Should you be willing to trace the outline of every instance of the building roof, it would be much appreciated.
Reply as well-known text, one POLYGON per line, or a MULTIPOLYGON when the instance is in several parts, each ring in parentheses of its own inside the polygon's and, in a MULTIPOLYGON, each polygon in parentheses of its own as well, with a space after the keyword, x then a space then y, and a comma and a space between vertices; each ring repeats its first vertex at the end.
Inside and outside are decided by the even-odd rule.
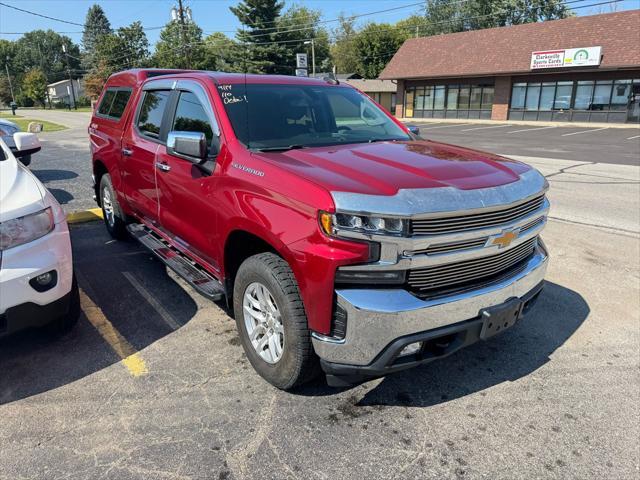
MULTIPOLYGON (((48 84, 47 87, 54 87, 58 85, 67 84, 70 82, 69 79, 65 79, 60 81, 48 84)), ((78 79, 74 79, 75 82, 79 82, 78 79)))
POLYGON ((397 90, 397 83, 391 80, 371 79, 348 79, 343 82, 348 84, 366 93, 382 93, 386 92, 395 93, 397 90))
POLYGON ((602 61, 599 70, 640 67, 640 50, 637 46, 640 35, 640 10, 620 12, 504 27, 410 39, 405 42, 380 74, 381 79, 427 78, 488 75, 530 72, 531 53, 537 51, 595 46, 602 46, 602 61))

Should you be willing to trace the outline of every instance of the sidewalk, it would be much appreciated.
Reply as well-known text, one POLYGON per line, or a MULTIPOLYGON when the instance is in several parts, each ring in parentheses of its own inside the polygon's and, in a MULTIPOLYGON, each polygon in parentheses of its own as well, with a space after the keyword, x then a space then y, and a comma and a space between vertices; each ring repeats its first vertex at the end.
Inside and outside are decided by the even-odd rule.
POLYGON ((640 124, 612 123, 578 122, 560 122, 538 121, 523 121, 511 120, 503 121, 480 119, 440 119, 408 118, 404 117, 399 119, 401 122, 409 124, 434 124, 438 123, 465 124, 507 125, 522 126, 540 126, 538 127, 548 126, 582 128, 601 128, 624 129, 633 129, 640 130, 640 124))

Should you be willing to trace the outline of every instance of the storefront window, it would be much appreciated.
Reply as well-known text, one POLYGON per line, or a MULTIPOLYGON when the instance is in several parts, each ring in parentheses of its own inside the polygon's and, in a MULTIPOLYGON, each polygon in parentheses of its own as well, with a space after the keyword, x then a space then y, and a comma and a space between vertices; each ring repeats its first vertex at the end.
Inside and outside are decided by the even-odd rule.
POLYGON ((591 102, 592 98, 594 83, 593 81, 579 81, 576 90, 574 105, 574 109, 583 110, 589 110, 591 106, 591 102))
POLYGON ((525 101, 527 85, 526 83, 515 83, 513 86, 512 91, 511 108, 516 109, 524 109, 525 101))
POLYGON ((494 86, 484 86, 482 90, 482 104, 481 108, 485 110, 489 110, 492 108, 494 97, 494 86))
POLYGON ((444 109, 445 99, 445 86, 435 86, 434 92, 433 99, 434 97, 433 108, 435 110, 440 110, 444 109))
POLYGON ((605 82, 597 81, 591 106, 591 110, 608 110, 609 108, 611 94, 612 88, 612 81, 607 81, 605 82))
POLYGON ((405 116, 410 118, 414 116, 414 111, 413 107, 415 92, 413 89, 409 89, 406 91, 405 100, 405 116))
POLYGON ((571 98, 573 87, 573 82, 557 82, 557 87, 555 96, 554 107, 555 110, 567 110, 571 108, 571 98))
POLYGON ((447 109, 450 110, 457 110, 459 92, 459 88, 456 86, 450 86, 448 90, 447 103, 447 109))
POLYGON ((525 104, 525 110, 538 110, 539 99, 540 95, 540 84, 529 84, 528 86, 526 99, 525 104))
POLYGON ((554 99, 555 92, 556 86, 555 82, 547 82, 542 84, 542 89, 541 89, 539 110, 549 111, 553 109, 554 99))
POLYGON ((631 91, 631 80, 616 80, 613 84, 613 89, 611 99, 611 110, 626 110, 628 103, 631 91))
POLYGON ((472 87, 471 89, 470 102, 470 109, 480 109, 481 103, 482 88, 480 87, 472 87))
POLYGON ((470 90, 468 86, 461 86, 459 91, 458 102, 458 108, 461 109, 469 109, 470 90))

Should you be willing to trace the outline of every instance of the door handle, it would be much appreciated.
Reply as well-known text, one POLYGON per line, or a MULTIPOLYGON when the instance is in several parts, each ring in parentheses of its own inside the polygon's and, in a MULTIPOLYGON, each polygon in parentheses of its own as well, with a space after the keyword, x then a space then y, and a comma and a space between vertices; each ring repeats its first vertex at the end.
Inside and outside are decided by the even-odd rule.
POLYGON ((133 153, 134 152, 130 149, 126 148, 122 148, 121 152, 123 156, 131 156, 133 153))
POLYGON ((158 162, 155 163, 156 168, 162 171, 167 172, 171 170, 171 167, 168 165, 164 163, 158 162))

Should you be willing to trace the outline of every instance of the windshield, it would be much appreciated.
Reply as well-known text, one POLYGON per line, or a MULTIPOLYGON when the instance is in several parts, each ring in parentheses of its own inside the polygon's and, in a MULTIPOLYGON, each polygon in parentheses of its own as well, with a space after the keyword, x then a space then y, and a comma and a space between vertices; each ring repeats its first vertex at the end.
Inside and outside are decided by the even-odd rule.
POLYGON ((409 136, 366 96, 351 87, 328 85, 241 84, 217 85, 237 138, 248 148, 260 150, 272 150, 380 141, 409 140, 409 136))

